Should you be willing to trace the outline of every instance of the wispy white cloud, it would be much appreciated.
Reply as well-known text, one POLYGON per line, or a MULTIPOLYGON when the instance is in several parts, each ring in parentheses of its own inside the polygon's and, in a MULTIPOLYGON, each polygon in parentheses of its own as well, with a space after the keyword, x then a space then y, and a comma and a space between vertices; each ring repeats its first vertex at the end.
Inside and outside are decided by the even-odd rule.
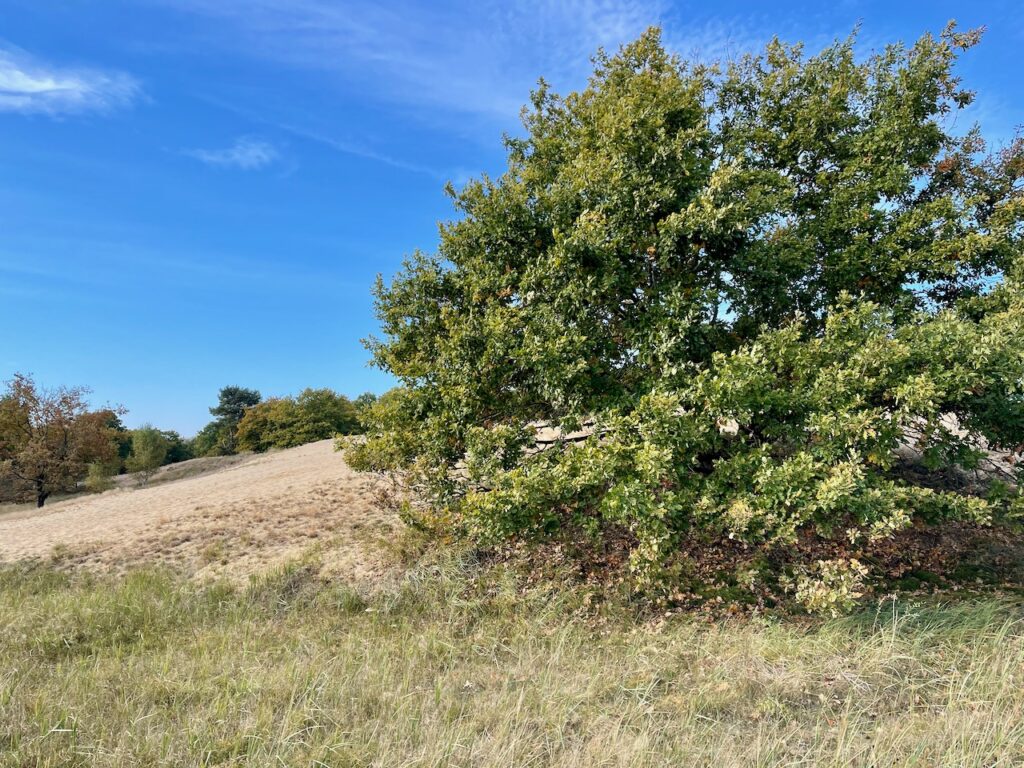
MULTIPOLYGON (((519 3, 489 0, 453 5, 402 0, 386 3, 364 0, 339 3, 328 0, 161 0, 175 7, 231 26, 232 34, 215 33, 211 38, 221 45, 238 46, 238 51, 267 58, 289 66, 341 77, 350 87, 361 88, 409 108, 423 107, 505 123, 514 119, 540 74, 561 89, 579 86, 589 70, 589 57, 598 46, 613 49, 640 34, 646 27, 663 21, 668 6, 661 0, 535 0, 519 3)), ((416 109, 417 116, 430 119, 429 110, 416 109)))
POLYGON ((426 166, 419 157, 404 158, 393 148, 384 148, 378 135, 366 133, 358 120, 329 125, 299 106, 303 99, 360 96, 363 104, 382 105, 395 120, 438 129, 442 134, 491 145, 500 131, 517 132, 519 112, 541 75, 560 93, 582 87, 592 69, 590 59, 599 47, 611 52, 640 35, 648 26, 661 25, 668 48, 705 61, 734 56, 760 47, 772 25, 768 18, 720 19, 710 16, 685 16, 667 0, 471 0, 428 4, 413 0, 199 0, 150 0, 204 20, 195 26, 205 48, 216 47, 232 55, 257 58, 270 65, 303 74, 298 86, 285 94, 258 91, 210 93, 203 97, 248 114, 251 119, 339 151, 430 176, 450 178, 453 172, 426 166))
POLYGON ((158 280, 165 285, 182 285, 199 292, 222 292, 227 289, 251 291, 310 293, 365 293, 366 283, 348 279, 336 272, 288 262, 272 261, 220 251, 189 250, 186 254, 175 249, 149 245, 133 238, 68 236, 43 234, 26 238, 15 247, 0 246, 0 288, 7 287, 108 286, 113 278, 120 285, 133 285, 140 281, 158 280), (103 265, 97 273, 85 270, 72 258, 52 256, 55 248, 62 253, 89 253, 90 263, 103 265), (51 255, 42 259, 42 253, 51 255))
POLYGON ((183 154, 192 157, 212 166, 245 170, 258 170, 266 167, 276 162, 281 157, 278 151, 270 142, 252 137, 244 136, 236 139, 230 147, 219 149, 189 149, 183 150, 183 154))
POLYGON ((16 48, 0 47, 0 112, 57 116, 90 112, 107 112, 129 105, 142 94, 141 86, 135 78, 122 72, 85 68, 56 66, 39 60, 16 48))
POLYGON ((358 142, 326 135, 310 129, 290 123, 275 123, 276 127, 293 135, 305 139, 316 142, 342 153, 376 161, 397 168, 429 176, 447 181, 450 175, 429 166, 395 157, 375 150, 358 142))
POLYGON ((263 114, 258 110, 240 105, 220 98, 203 95, 204 100, 221 108, 232 112, 251 122, 264 125, 276 131, 289 134, 297 138, 317 143, 338 152, 379 162, 396 168, 426 175, 446 181, 453 175, 434 167, 407 160, 373 149, 367 142, 333 134, 324 129, 319 129, 306 124, 311 122, 309 115, 294 114, 285 119, 279 119, 270 114, 263 114))

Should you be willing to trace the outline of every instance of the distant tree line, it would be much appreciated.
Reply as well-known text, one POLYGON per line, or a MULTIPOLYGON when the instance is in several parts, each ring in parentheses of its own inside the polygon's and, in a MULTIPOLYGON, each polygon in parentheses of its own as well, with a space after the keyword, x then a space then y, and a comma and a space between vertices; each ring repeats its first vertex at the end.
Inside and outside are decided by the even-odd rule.
POLYGON ((39 508, 54 494, 75 492, 82 483, 90 490, 105 490, 113 486, 113 476, 127 472, 137 473, 140 482, 146 482, 160 466, 193 458, 192 443, 173 430, 160 430, 148 424, 130 431, 120 420, 125 411, 120 407, 90 409, 87 401, 88 389, 81 387, 43 388, 27 375, 15 373, 0 395, 0 502, 34 501, 39 508))
POLYGON ((97 492, 113 488, 115 476, 131 472, 139 485, 147 483, 160 467, 194 458, 291 447, 318 440, 360 432, 364 413, 377 398, 368 392, 353 401, 329 389, 306 389, 297 396, 263 399, 258 391, 230 385, 220 390, 217 404, 209 410, 215 418, 190 440, 171 430, 162 430, 150 424, 129 430, 120 419, 126 411, 120 407, 90 409, 86 398, 88 390, 82 387, 42 388, 28 375, 15 374, 0 394, 0 502, 34 502, 41 508, 53 494, 74 492, 82 486, 97 492))
POLYGON ((209 411, 216 418, 199 431, 191 445, 195 456, 228 455, 244 451, 262 452, 275 448, 287 448, 340 435, 347 435, 361 431, 363 416, 377 398, 371 393, 366 393, 353 400, 326 388, 317 389, 307 388, 297 396, 275 397, 264 400, 258 391, 235 386, 221 388, 218 404, 209 411))

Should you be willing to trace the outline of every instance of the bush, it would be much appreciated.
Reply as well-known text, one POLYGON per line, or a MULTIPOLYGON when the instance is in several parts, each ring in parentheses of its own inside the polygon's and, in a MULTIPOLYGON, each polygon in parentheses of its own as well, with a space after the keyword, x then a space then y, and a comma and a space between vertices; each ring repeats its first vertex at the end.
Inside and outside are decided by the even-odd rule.
POLYGON ((1024 439, 1024 304, 1021 300, 1024 142, 990 154, 976 129, 961 137, 951 133, 951 118, 972 99, 953 72, 957 56, 978 39, 949 27, 944 34, 860 57, 851 37, 807 58, 800 47, 773 42, 764 53, 714 70, 667 55, 655 30, 610 57, 600 53, 588 88, 561 99, 542 82, 525 117, 526 137, 508 139, 508 170, 497 180, 483 178, 452 194, 461 218, 443 227, 438 255, 415 254, 389 286, 379 281, 375 292, 384 338, 369 341, 377 365, 395 375, 404 387, 370 407, 367 442, 349 447, 348 459, 357 468, 402 472, 437 518, 482 542, 579 533, 628 541, 638 586, 652 588, 666 575, 682 536, 721 536, 753 544, 788 544, 804 533, 844 540, 886 536, 917 519, 967 518, 984 521, 1013 503, 1014 493, 990 500, 939 488, 896 470, 909 433, 929 467, 953 472, 977 467, 980 445, 1013 448, 1024 439), (532 451, 538 423, 561 435, 587 426, 584 439, 532 451))
POLYGON ((841 559, 818 561, 815 565, 813 571, 802 570, 789 585, 797 602, 804 606, 808 611, 830 615, 836 617, 852 609, 856 603, 857 598, 862 597, 863 581, 869 570, 855 559, 841 559))
POLYGON ((90 491, 96 493, 100 493, 112 489, 115 485, 113 478, 117 473, 120 461, 115 462, 93 462, 88 465, 87 473, 84 482, 86 488, 90 491))
POLYGON ((356 397, 353 402, 360 422, 360 428, 364 427, 367 416, 370 410, 379 398, 376 394, 370 392, 366 392, 356 397))
POLYGON ((136 474, 139 486, 146 484, 160 467, 164 464, 168 454, 169 444, 163 433, 150 425, 146 425, 132 432, 132 451, 126 462, 126 467, 128 471, 136 474))

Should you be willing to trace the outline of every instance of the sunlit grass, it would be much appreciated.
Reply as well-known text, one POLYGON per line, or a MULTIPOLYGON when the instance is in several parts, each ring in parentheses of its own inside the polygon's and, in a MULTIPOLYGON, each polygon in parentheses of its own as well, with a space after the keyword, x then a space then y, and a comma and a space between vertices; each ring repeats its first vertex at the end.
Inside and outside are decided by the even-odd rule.
POLYGON ((994 599, 927 605, 885 603, 844 619, 818 623, 781 619, 709 624, 685 616, 658 623, 639 621, 624 606, 584 611, 574 590, 524 590, 512 575, 453 561, 414 569, 400 586, 368 597, 343 584, 322 584, 297 567, 243 588, 197 585, 166 573, 142 571, 118 578, 69 577, 44 569, 0 571, 0 766, 266 765, 328 766, 693 766, 964 766, 1019 765, 1024 759, 1024 627, 1017 604, 994 599))

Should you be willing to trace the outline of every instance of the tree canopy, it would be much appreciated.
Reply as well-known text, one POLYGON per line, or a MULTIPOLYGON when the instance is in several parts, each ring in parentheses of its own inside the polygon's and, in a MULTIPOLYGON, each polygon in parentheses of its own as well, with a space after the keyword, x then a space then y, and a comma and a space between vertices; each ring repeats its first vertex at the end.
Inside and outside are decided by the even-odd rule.
POLYGON ((87 390, 80 387, 63 387, 51 390, 41 388, 29 376, 15 374, 0 397, 0 477, 8 482, 16 498, 29 497, 41 508, 52 493, 75 490, 78 482, 85 477, 89 463, 107 462, 117 458, 116 428, 120 424, 116 411, 110 409, 90 410, 86 400, 87 390))
POLYGON ((192 442, 193 453, 197 456, 214 455, 231 455, 237 451, 236 437, 237 429, 247 409, 257 405, 261 402, 261 394, 256 390, 232 385, 221 388, 218 397, 218 404, 209 409, 215 420, 207 424, 195 437, 192 442))
POLYGON ((167 463, 168 454, 170 449, 170 442, 164 433, 149 424, 145 424, 132 431, 132 445, 131 452, 126 462, 126 470, 136 474, 140 485, 146 484, 163 464, 167 463))
POLYGON ((314 389, 308 388, 295 397, 272 398, 248 409, 237 427, 237 445, 239 449, 261 452, 274 448, 287 448, 354 432, 359 428, 359 413, 356 406, 344 396, 327 389, 314 389))
POLYGON ((666 51, 655 29, 613 55, 598 52, 587 88, 562 97, 541 82, 524 114, 524 136, 506 138, 507 171, 449 190, 459 216, 442 226, 437 254, 416 252, 390 284, 378 279, 376 305, 383 336, 367 342, 376 363, 404 386, 371 407, 369 440, 348 450, 351 462, 364 469, 401 470, 427 497, 438 518, 485 541, 571 530, 623 532, 639 579, 650 580, 666 569, 679 538, 697 531, 754 542, 790 541, 806 530, 822 536, 883 536, 918 517, 966 516, 983 520, 1017 502, 928 487, 896 471, 908 433, 931 465, 971 470, 980 461, 978 446, 1012 447, 1024 442, 1022 261, 1024 146, 1020 140, 992 149, 977 128, 956 133, 955 116, 974 100, 956 73, 956 61, 980 36, 953 28, 864 56, 851 35, 814 55, 776 40, 762 52, 716 68, 685 61, 666 51), (530 451, 538 423, 570 432, 586 422, 592 436, 571 448, 530 451))

